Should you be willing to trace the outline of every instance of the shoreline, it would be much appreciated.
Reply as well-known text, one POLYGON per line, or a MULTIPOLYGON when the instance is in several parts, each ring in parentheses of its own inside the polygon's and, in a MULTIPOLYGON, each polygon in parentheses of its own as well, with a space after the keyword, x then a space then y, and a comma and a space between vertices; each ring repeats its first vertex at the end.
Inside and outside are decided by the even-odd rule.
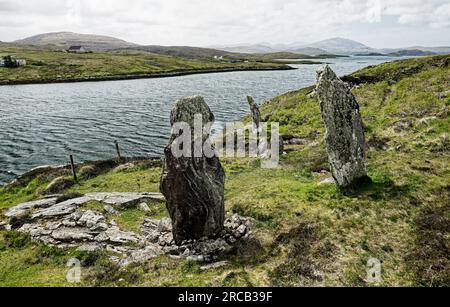
MULTIPOLYGON (((30 178, 33 178, 38 175, 46 174, 54 172, 63 171, 71 172, 71 164, 50 164, 48 165, 42 165, 34 167, 23 173, 17 176, 12 180, 8 182, 0 183, 0 188, 8 186, 13 186, 25 182, 29 182, 30 178)), ((105 159, 92 161, 93 160, 89 160, 80 162, 74 164, 76 168, 79 168, 88 165, 103 165, 108 164, 117 165, 128 163, 139 162, 143 162, 145 161, 157 163, 162 163, 163 156, 133 156, 131 157, 122 157, 120 161, 116 158, 105 159)))
POLYGON ((279 71, 296 70, 297 68, 289 66, 284 67, 268 68, 220 68, 216 69, 194 70, 177 71, 147 74, 127 75, 121 75, 98 77, 73 78, 65 79, 36 80, 0 80, 0 86, 24 85, 43 84, 75 83, 88 82, 120 81, 127 80, 149 79, 160 78, 166 78, 184 76, 202 74, 227 73, 230 72, 257 71, 279 71))

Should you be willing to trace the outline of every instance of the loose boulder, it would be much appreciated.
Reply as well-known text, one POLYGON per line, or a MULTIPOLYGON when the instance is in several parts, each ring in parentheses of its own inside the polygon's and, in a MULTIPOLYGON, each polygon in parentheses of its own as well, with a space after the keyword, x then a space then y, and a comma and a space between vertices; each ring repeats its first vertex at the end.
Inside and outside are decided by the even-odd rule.
MULTIPOLYGON (((161 180, 161 191, 166 198, 166 205, 172 220, 172 229, 174 241, 178 244, 186 240, 193 240, 215 236, 223 230, 225 217, 224 208, 224 187, 225 173, 217 156, 209 157, 203 156, 195 158, 194 151, 195 138, 191 137, 191 144, 183 144, 183 146, 191 146, 191 151, 189 156, 176 157, 172 151, 172 146, 181 135, 180 131, 173 131, 169 144, 165 150, 165 164, 161 180)), ((171 113, 171 125, 182 122, 187 123, 191 129, 191 135, 194 136, 194 123, 195 115, 202 114, 203 126, 214 121, 214 115, 201 96, 183 98, 177 102, 171 113)), ((209 138, 210 130, 204 129, 202 135, 203 144, 209 138)))
POLYGON ((362 185, 371 181, 366 173, 365 164, 365 139, 363 126, 359 106, 348 85, 338 78, 331 68, 327 65, 322 70, 318 71, 316 91, 320 101, 321 110, 327 132, 326 135, 326 141, 331 169, 334 178, 339 188, 345 193, 351 193, 362 185))

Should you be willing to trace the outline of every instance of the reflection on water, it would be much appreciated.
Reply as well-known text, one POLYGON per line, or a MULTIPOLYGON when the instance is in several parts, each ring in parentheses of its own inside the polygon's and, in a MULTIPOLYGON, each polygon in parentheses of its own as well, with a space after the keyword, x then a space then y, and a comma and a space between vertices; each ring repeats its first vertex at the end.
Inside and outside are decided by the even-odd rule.
MULTIPOLYGON (((223 122, 237 120, 249 112, 245 96, 251 95, 259 102, 266 101, 277 95, 314 84, 315 72, 321 65, 292 65, 299 69, 289 71, 239 72, 185 76, 171 78, 83 83, 38 85, 0 86, 0 184, 11 181, 15 176, 39 165, 67 163, 69 154, 73 154, 77 161, 104 159, 112 157, 115 151, 114 140, 119 141, 123 155, 132 156, 160 155, 165 145, 170 132, 169 121, 169 113, 175 101, 183 96, 194 95, 203 95, 216 116, 217 121, 223 122)), ((363 67, 391 60, 385 57, 362 57, 357 58, 343 58, 327 60, 340 75, 347 74, 363 67)))

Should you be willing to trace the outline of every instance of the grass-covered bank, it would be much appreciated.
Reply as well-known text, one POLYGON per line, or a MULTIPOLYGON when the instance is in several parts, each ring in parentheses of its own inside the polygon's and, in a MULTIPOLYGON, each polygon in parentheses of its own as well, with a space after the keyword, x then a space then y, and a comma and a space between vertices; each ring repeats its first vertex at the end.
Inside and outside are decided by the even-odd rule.
POLYGON ((0 67, 0 85, 13 84, 47 83, 66 82, 77 82, 132 79, 176 76, 190 74, 253 70, 275 70, 292 69, 283 63, 267 63, 252 61, 243 61, 235 63, 211 59, 192 59, 148 53, 103 52, 85 53, 72 53, 46 48, 18 46, 6 44, 0 44, 0 57, 11 55, 27 61, 27 65, 23 67, 12 68, 0 67))
MULTIPOLYGON (((369 258, 378 258, 382 263, 382 282, 374 286, 450 286, 449 238, 450 234, 450 137, 449 133, 450 83, 449 55, 390 63, 363 70, 354 74, 362 80, 371 75, 371 82, 359 84, 353 91, 361 106, 368 144, 367 165, 373 184, 350 196, 342 196, 334 185, 323 180, 330 177, 323 138, 324 132, 317 98, 311 95, 312 88, 284 94, 266 103, 262 108, 264 120, 280 122, 282 133, 288 138, 296 139, 296 145, 286 146, 287 154, 282 156, 280 168, 276 170, 261 170, 258 159, 222 160, 227 175, 226 184, 226 209, 255 219, 257 238, 261 241, 264 251, 247 255, 229 255, 227 267, 203 270, 199 264, 162 256, 145 264, 119 268, 107 260, 103 253, 77 255, 73 250, 61 251, 31 242, 27 238, 14 232, 2 231, 0 237, 0 285, 66 285, 66 261, 74 255, 83 260, 83 285, 202 286, 302 286, 309 285, 342 286, 367 286, 367 262, 369 258)), ((103 172, 83 179, 79 184, 62 192, 67 193, 142 191, 158 191, 161 169, 158 165, 136 163, 134 167, 103 172)), ((0 190, 0 208, 4 209, 20 202, 36 199, 51 180, 53 176, 38 176, 21 186, 5 187, 0 190)), ((163 204, 154 204, 151 211, 145 213, 132 209, 123 213, 117 222, 125 228, 133 229, 145 218, 159 218, 167 215, 163 204)))

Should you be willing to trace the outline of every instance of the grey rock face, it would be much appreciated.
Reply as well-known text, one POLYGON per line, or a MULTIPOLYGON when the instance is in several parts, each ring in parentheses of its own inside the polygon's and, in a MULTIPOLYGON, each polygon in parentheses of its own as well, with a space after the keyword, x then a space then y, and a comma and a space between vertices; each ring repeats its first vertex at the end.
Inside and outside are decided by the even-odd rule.
POLYGON ((151 211, 150 210, 150 209, 147 203, 143 202, 144 203, 139 204, 138 208, 142 211, 145 212, 151 211))
POLYGON ((367 176, 365 168, 365 138, 359 106, 349 87, 341 80, 339 79, 329 66, 325 66, 324 69, 318 72, 317 81, 317 87, 316 91, 320 101, 321 109, 327 132, 326 138, 329 160, 333 176, 342 192, 350 192, 362 184, 371 180, 367 176))
POLYGON ((112 243, 121 244, 138 243, 139 241, 139 236, 134 233, 130 232, 121 231, 118 227, 112 227, 102 234, 105 236, 103 237, 107 240, 104 241, 108 241, 112 243))
MULTIPOLYGON (((166 237, 166 235, 172 232, 172 226, 171 221, 170 219, 154 220, 149 220, 147 218, 141 226, 141 230, 145 235, 146 239, 150 242, 154 243, 158 243, 162 237, 166 237)), ((173 240, 173 235, 172 238, 173 240)))
POLYGON ((105 212, 110 214, 113 215, 118 215, 119 213, 120 212, 113 208, 111 205, 104 205, 104 207, 103 207, 105 212))
MULTIPOLYGON (((166 198, 166 204, 172 220, 174 240, 179 243, 185 240, 214 236, 222 231, 225 216, 224 209, 224 184, 225 174, 219 160, 216 156, 209 158, 205 156, 194 158, 194 136, 187 146, 191 146, 191 156, 176 158, 172 152, 171 147, 178 137, 179 133, 174 133, 171 137, 169 144, 165 150, 165 165, 161 181, 161 191, 166 198)), ((195 114, 202 114, 204 125, 215 120, 214 116, 202 97, 197 96, 182 99, 177 102, 171 114, 171 124, 183 122, 188 123, 193 131, 195 114)), ((210 131, 203 131, 203 141, 208 140, 210 131)))
POLYGON ((97 212, 91 211, 90 210, 83 213, 83 214, 77 222, 78 225, 83 226, 89 228, 89 230, 96 232, 102 231, 106 231, 108 228, 108 226, 105 221, 105 217, 101 214, 97 212))
POLYGON ((51 235, 55 240, 63 242, 83 241, 87 241, 92 239, 92 235, 87 231, 83 228, 65 228, 65 227, 53 231, 51 235))

